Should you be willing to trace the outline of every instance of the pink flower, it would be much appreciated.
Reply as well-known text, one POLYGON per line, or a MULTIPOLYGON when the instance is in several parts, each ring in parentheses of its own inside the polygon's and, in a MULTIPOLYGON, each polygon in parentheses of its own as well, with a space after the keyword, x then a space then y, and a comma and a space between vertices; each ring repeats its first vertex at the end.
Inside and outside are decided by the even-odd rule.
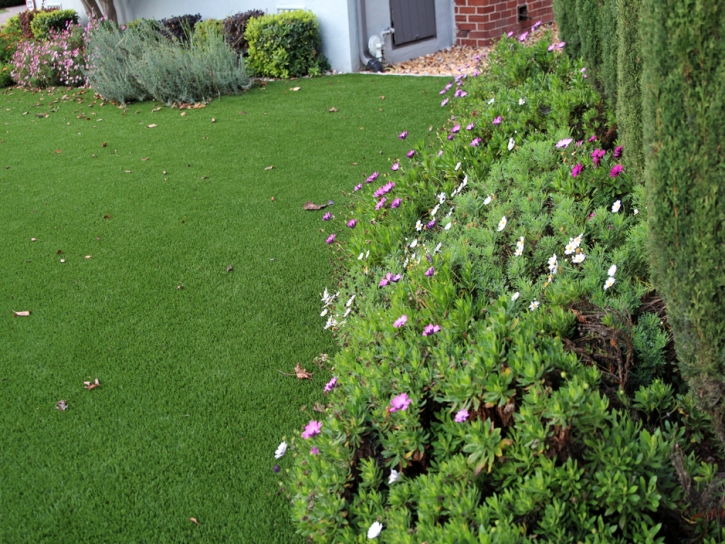
POLYGON ((334 377, 325 385, 324 390, 325 393, 329 392, 337 386, 337 379, 338 378, 334 377))
POLYGON ((396 328, 400 328, 404 326, 407 323, 408 319, 407 315, 403 314, 405 315, 401 315, 394 323, 393 326, 396 328))
POLYGON ((460 423, 464 422, 468 419, 469 415, 469 414, 468 410, 464 409, 460 409, 457 413, 454 419, 455 422, 460 423))
POLYGON ((528 32, 524 32, 519 36, 519 40, 520 42, 524 42, 528 36, 528 32))
POLYGON ((391 166, 391 170, 396 171, 400 168, 400 164, 397 162, 396 162, 391 166))
POLYGON ((403 131, 403 132, 399 134, 398 138, 401 140, 403 140, 407 138, 408 133, 407 131, 403 131))
POLYGON ((571 175, 574 179, 575 178, 581 173, 583 169, 583 164, 581 163, 577 163, 572 170, 571 175))
POLYGON ((511 38, 513 36, 514 32, 513 31, 509 31, 511 32, 508 32, 506 36, 508 37, 506 38, 511 38))
POLYGON ((415 154, 415 150, 410 150, 410 151, 406 153, 406 155, 408 158, 412 158, 415 154))
POLYGON ((326 242, 328 245, 333 243, 334 242, 336 238, 336 234, 334 233, 327 238, 326 242))
POLYGON ((310 451, 311 455, 319 455, 320 451, 315 445, 310 451))
POLYGON ((623 149, 623 145, 622 147, 621 145, 616 147, 614 152, 613 154, 614 158, 618 158, 621 157, 623 149))
POLYGON ((591 153, 591 155, 592 161, 595 166, 595 167, 599 166, 601 159, 606 155, 606 151, 602 149, 595 149, 595 151, 591 153))
POLYGON ((496 125, 497 125, 501 124, 502 120, 502 116, 498 116, 493 120, 493 124, 496 125))
POLYGON ((471 129, 472 131, 475 126, 475 124, 476 123, 472 122, 470 124, 466 126, 466 130, 470 131, 471 129))
POLYGON ((449 99, 448 98, 444 99, 441 103, 441 107, 443 107, 448 104, 449 99))
POLYGON ((332 215, 330 212, 326 212, 323 216, 322 219, 324 221, 328 221, 332 219, 332 215))
POLYGON ((430 267, 427 271, 426 269, 425 275, 428 277, 432 277, 435 273, 435 271, 434 267, 430 267))
POLYGON ((595 134, 588 139, 588 142, 592 143, 593 142, 597 140, 597 135, 595 134))
POLYGON ((429 336, 438 332, 440 332, 441 328, 439 325, 430 324, 426 326, 425 325, 422 335, 425 336, 429 336))
POLYGON ((403 394, 398 395, 391 400, 391 405, 390 412, 404 411, 408 408, 412 401, 406 393, 401 393, 403 394))
POLYGON ((460 130, 462 125, 458 124, 454 126, 453 126, 450 131, 452 133, 458 133, 460 130))
POLYGON ((357 223, 358 222, 354 219, 352 219, 347 223, 347 227, 352 229, 353 227, 354 229, 357 223))
POLYGON ((399 198, 395 198, 391 203, 391 208, 398 208, 401 204, 402 200, 399 198))
POLYGON ((321 430, 322 424, 321 422, 315 420, 311 420, 306 426, 304 431, 302 432, 301 437, 304 439, 308 439, 316 435, 320 434, 321 430))
POLYGON ((387 201, 387 198, 383 197, 376 203, 375 209, 376 211, 380 209, 384 206, 387 201))
POLYGON ((624 167, 620 164, 616 164, 610 171, 610 177, 615 178, 619 176, 622 172, 624 167))
POLYGON ((567 148, 570 143, 572 142, 572 138, 567 138, 559 141, 557 143, 555 147, 558 149, 561 148, 567 148))
POLYGON ((483 140, 479 137, 477 137, 473 139, 470 144, 471 146, 476 147, 480 145, 482 141, 483 140))
POLYGON ((359 184, 354 187, 354 191, 358 191, 362 189, 362 184, 359 184))
POLYGON ((377 179, 379 175, 379 171, 378 173, 377 171, 372 174, 366 179, 366 183, 368 183, 368 184, 377 179))

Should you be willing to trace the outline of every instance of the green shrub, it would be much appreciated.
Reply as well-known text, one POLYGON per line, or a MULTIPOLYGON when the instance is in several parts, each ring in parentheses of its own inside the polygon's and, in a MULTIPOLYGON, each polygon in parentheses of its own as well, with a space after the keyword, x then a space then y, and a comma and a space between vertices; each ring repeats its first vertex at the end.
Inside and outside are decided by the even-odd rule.
POLYGON ((216 33, 224 35, 224 25, 223 21, 218 20, 214 19, 207 19, 209 20, 202 21, 196 24, 194 29, 194 33, 197 40, 203 41, 207 39, 211 28, 213 28, 216 33))
POLYGON ((599 75, 600 83, 600 87, 609 104, 610 108, 616 111, 618 86, 618 80, 617 76, 619 43, 618 31, 617 0, 602 0, 601 7, 600 37, 602 52, 602 62, 599 75))
POLYGON ((302 438, 289 440, 294 459, 288 489, 298 533, 318 542, 362 542, 372 523, 382 523, 385 542, 663 542, 666 534, 675 541, 715 535, 717 523, 704 521, 704 508, 688 504, 670 459, 674 446, 685 450, 683 474, 713 474, 715 462, 700 470, 688 440, 708 436, 686 397, 675 397, 673 384, 654 381, 631 396, 627 380, 658 376, 664 333, 659 318, 642 315, 633 327, 631 316, 640 314, 643 296, 651 291, 646 256, 646 218, 642 187, 633 187, 614 159, 591 133, 608 131, 601 98, 581 73, 582 63, 546 49, 552 36, 528 48, 506 38, 490 53, 488 71, 481 78, 458 79, 468 95, 456 102, 455 115, 434 139, 415 145, 409 161, 399 161, 372 186, 360 183, 350 215, 358 224, 338 251, 346 272, 334 280, 340 292, 323 294, 325 326, 337 335, 341 350, 332 363, 334 374, 327 410, 302 438), (692 533, 669 518, 672 512, 703 521, 692 533))
POLYGON ((186 15, 163 19, 159 22, 161 34, 172 40, 176 40, 182 43, 188 42, 194 30, 196 24, 201 21, 201 14, 192 15, 188 14, 186 15))
POLYGON ((576 0, 576 13, 581 45, 581 54, 588 68, 596 73, 601 69, 602 61, 602 47, 601 32, 602 10, 600 4, 600 0, 576 0))
POLYGON ((11 76, 12 68, 12 64, 0 64, 0 88, 5 88, 13 85, 14 81, 11 76))
POLYGON ((559 36, 562 41, 566 42, 566 50, 568 55, 572 58, 578 58, 581 54, 581 43, 579 37, 579 31, 576 13, 576 0, 554 0, 553 5, 555 16, 559 31, 559 36))
POLYGON ((79 21, 78 13, 70 8, 65 10, 43 11, 38 11, 32 21, 30 26, 34 37, 39 40, 44 40, 48 38, 50 30, 54 30, 61 32, 71 25, 77 25, 79 21))
POLYGON ((250 19, 247 25, 245 36, 249 44, 249 65, 254 74, 261 77, 276 77, 283 78, 320 75, 330 67, 321 50, 322 44, 317 19, 312 12, 298 10, 274 15, 267 15, 250 19))
POLYGON ((617 0, 619 48, 618 46, 618 68, 617 72, 618 80, 617 122, 620 142, 624 147, 623 162, 631 177, 638 183, 644 183, 644 160, 642 142, 642 93, 641 86, 642 64, 642 54, 639 23, 639 15, 641 0, 617 0))
POLYGON ((232 47, 236 51, 240 54, 246 53, 249 45, 245 37, 246 28, 250 19, 264 16, 265 12, 258 10, 249 10, 249 11, 238 13, 227 18, 223 21, 224 27, 224 34, 228 42, 232 47))
POLYGON ((4 26, 0 28, 0 64, 4 64, 9 63, 17 48, 19 43, 24 40, 24 39, 18 16, 12 16, 4 26))
POLYGON ((721 441, 725 446, 725 266, 725 155, 721 148, 725 138, 725 41, 725 5, 714 0, 643 0, 640 23, 642 33, 643 66, 645 171, 649 204, 650 249, 653 281, 667 303, 669 321, 672 325, 682 374, 688 381, 700 406, 709 413, 721 441))

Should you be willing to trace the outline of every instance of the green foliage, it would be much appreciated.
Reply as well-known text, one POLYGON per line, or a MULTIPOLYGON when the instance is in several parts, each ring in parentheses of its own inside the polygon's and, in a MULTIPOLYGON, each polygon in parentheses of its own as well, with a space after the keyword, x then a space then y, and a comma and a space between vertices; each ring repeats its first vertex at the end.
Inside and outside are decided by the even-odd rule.
POLYGON ((201 21, 201 14, 192 15, 188 14, 186 15, 178 16, 160 20, 159 25, 161 34, 171 40, 175 40, 182 43, 186 43, 190 38, 194 31, 195 25, 201 21))
POLYGON ((299 10, 272 15, 267 15, 250 19, 244 36, 249 44, 249 65, 254 74, 261 77, 276 77, 283 78, 320 75, 329 68, 328 60, 321 54, 322 43, 317 20, 313 12, 299 10))
POLYGON ((77 25, 80 20, 76 11, 72 9, 65 10, 43 11, 38 11, 30 24, 34 38, 40 40, 48 39, 50 30, 55 30, 59 32, 63 31, 71 25, 77 25))
POLYGON ((588 68, 595 72, 599 71, 602 65, 602 36, 601 32, 602 10, 600 6, 600 0, 576 0, 576 15, 581 45, 581 55, 587 64, 588 68))
POLYGON ((710 414, 721 442, 725 445, 725 267, 725 156, 721 148, 725 135, 725 43, 721 38, 725 30, 725 6, 713 0, 642 0, 641 21, 643 54, 644 132, 652 272, 653 281, 667 303, 669 321, 672 325, 682 374, 688 381, 700 406, 710 414))
POLYGON ((559 35, 562 41, 566 42, 566 51, 571 58, 578 58, 581 54, 581 42, 579 36, 579 31, 576 13, 576 0, 554 0, 553 5, 555 16, 559 31, 559 35))
POLYGON ((19 43, 24 40, 23 34, 20 25, 19 17, 17 15, 10 18, 5 25, 0 28, 0 64, 4 64, 9 63, 17 49, 19 43))
POLYGON ((609 132, 601 98, 583 76, 581 63, 547 49, 550 38, 528 47, 504 38, 490 55, 488 71, 481 78, 459 79, 467 95, 436 139, 415 145, 411 161, 398 162, 396 173, 380 175, 379 188, 361 185, 349 215, 359 222, 342 254, 347 256, 344 274, 338 278, 339 293, 323 295, 325 325, 338 335, 342 350, 332 363, 337 381, 321 431, 304 446, 292 441, 299 453, 291 477, 293 516, 300 534, 320 542, 361 542, 372 522, 382 522, 387 542, 664 542, 664 534, 681 530, 669 522, 667 512, 688 507, 669 457, 675 443, 687 449, 686 438, 706 436, 706 425, 689 409, 677 410, 672 386, 656 380, 630 398, 625 357, 644 367, 631 375, 644 382, 659 377, 666 335, 657 316, 640 315, 634 327, 632 321, 650 288, 641 187, 634 188, 625 173, 613 178, 610 172, 616 161, 591 134, 609 132), (392 402, 404 393, 410 402, 403 410, 392 402), (599 149, 604 156, 596 166, 590 154, 599 149), (570 174, 577 163, 584 167, 575 178, 570 174))
POLYGON ((102 25, 93 32, 88 46, 92 61, 92 65, 87 74, 91 86, 104 97, 124 104, 130 101, 140 101, 150 97, 168 104, 204 102, 221 95, 236 94, 250 87, 251 82, 246 72, 243 59, 239 58, 226 42, 223 35, 212 25, 205 26, 203 34, 193 34, 188 44, 182 44, 179 40, 164 40, 151 25, 140 24, 122 31, 111 24, 102 25))
POLYGON ((619 140, 624 149, 623 163, 636 183, 644 183, 644 162, 642 138, 642 93, 641 86, 642 64, 642 51, 639 22, 641 0, 617 0, 618 33, 617 72, 617 98, 617 117, 619 140))
POLYGON ((260 10, 251 10, 243 12, 227 17, 223 22, 224 28, 223 27, 224 34, 228 42, 237 53, 242 54, 246 53, 249 45, 245 36, 247 25, 250 19, 257 17, 261 17, 266 14, 260 10))
POLYGON ((194 30, 195 38, 201 41, 205 41, 208 39, 211 29, 218 34, 223 34, 224 26, 224 22, 219 20, 213 19, 207 19, 209 20, 202 21, 196 24, 194 30))
POLYGON ((12 68, 12 64, 0 64, 0 88, 5 88, 13 85, 14 81, 11 76, 12 68))
POLYGON ((602 51, 602 61, 600 70, 598 75, 603 93, 608 102, 611 109, 616 110, 617 103, 618 81, 617 73, 618 69, 618 58, 619 44, 618 29, 617 0, 601 0, 600 38, 602 51))

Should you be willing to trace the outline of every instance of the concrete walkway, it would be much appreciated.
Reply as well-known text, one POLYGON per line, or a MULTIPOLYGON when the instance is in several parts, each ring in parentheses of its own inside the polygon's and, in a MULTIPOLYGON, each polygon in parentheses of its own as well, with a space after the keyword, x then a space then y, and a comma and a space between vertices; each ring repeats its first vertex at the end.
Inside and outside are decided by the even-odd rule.
POLYGON ((4 25, 7 20, 14 15, 21 12, 25 10, 25 5, 19 5, 21 6, 16 6, 4 8, 6 12, 0 13, 0 26, 4 25))

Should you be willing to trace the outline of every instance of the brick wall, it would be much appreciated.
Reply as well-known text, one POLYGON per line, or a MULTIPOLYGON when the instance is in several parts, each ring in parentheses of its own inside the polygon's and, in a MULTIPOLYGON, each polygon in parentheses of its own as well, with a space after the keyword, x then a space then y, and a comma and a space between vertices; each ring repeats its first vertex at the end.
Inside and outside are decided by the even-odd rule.
POLYGON ((461 45, 467 45, 479 47, 491 45, 493 39, 498 38, 504 33, 511 31, 518 33, 530 29, 535 22, 541 20, 544 24, 553 21, 553 15, 552 0, 454 0, 456 36, 456 44, 461 45), (519 22, 519 10, 520 6, 526 6, 528 19, 519 22))

